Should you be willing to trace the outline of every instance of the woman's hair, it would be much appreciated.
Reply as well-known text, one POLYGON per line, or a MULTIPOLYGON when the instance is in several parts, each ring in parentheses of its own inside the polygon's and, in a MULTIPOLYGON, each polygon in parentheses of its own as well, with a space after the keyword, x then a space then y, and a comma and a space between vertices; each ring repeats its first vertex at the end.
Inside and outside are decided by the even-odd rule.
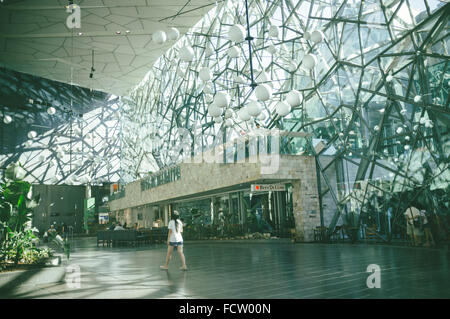
POLYGON ((174 220, 175 226, 176 231, 178 232, 178 228, 179 224, 178 226, 179 215, 178 211, 175 210, 172 215, 172 220, 174 220))

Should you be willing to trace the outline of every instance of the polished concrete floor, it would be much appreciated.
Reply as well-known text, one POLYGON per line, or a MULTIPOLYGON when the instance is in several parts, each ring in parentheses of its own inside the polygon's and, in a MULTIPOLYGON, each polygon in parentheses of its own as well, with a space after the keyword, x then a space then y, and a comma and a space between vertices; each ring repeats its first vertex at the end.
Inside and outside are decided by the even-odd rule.
POLYGON ((446 250, 357 244, 293 244, 279 240, 272 240, 259 242, 231 241, 185 243, 185 254, 190 271, 184 272, 179 270, 180 258, 174 255, 168 271, 158 269, 165 259, 166 245, 136 247, 97 247, 95 238, 77 239, 70 261, 64 261, 64 266, 44 270, 54 272, 60 270, 57 280, 33 280, 40 272, 20 273, 8 281, 0 275, 0 297, 5 298, 227 298, 421 298, 450 298, 450 276, 449 271, 450 253, 446 250), (381 287, 369 289, 366 283, 369 274, 366 269, 371 263, 380 266, 381 287), (68 264, 80 268, 80 285, 76 286, 76 279, 69 279, 65 269, 68 264))

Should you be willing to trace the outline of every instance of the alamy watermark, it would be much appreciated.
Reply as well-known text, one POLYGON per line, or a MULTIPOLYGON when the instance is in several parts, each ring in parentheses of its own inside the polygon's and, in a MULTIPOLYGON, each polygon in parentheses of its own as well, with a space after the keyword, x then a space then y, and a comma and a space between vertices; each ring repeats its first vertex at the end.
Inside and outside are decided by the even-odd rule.
POLYGON ((73 289, 80 289, 81 287, 81 273, 80 266, 75 264, 66 267, 66 272, 65 281, 68 288, 73 289))
MULTIPOLYGON (((221 131, 214 135, 205 133, 194 135, 192 131, 184 128, 177 128, 176 133, 172 132, 177 138, 165 149, 175 156, 182 154, 183 158, 183 163, 215 163, 219 164, 238 163, 261 163, 261 174, 273 174, 277 173, 280 167, 280 131, 262 129, 253 131, 249 133, 243 133, 238 137, 232 138, 231 133, 225 134, 221 131), (208 144, 208 150, 203 146, 208 144)), ((165 142, 163 138, 154 137, 147 142, 147 150, 157 150, 163 148, 165 142)))
POLYGON ((67 27, 70 29, 79 28, 77 29, 81 28, 81 10, 80 6, 73 4, 71 4, 66 7, 66 12, 71 14, 67 17, 66 22, 67 27))
POLYGON ((379 265, 375 264, 369 264, 366 271, 372 274, 367 277, 366 283, 367 287, 371 289, 374 288, 381 288, 381 269, 379 265))

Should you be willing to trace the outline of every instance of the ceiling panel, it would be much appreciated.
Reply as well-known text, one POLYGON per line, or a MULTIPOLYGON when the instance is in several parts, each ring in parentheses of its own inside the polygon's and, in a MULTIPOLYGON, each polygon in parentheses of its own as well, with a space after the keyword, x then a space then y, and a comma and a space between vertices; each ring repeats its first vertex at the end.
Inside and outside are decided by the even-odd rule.
POLYGON ((125 95, 139 83, 157 59, 174 43, 169 41, 162 45, 157 45, 151 41, 152 34, 158 30, 168 31, 170 27, 176 27, 183 34, 198 21, 207 12, 215 6, 216 0, 178 0, 160 1, 132 0, 123 1, 119 0, 74 1, 81 9, 81 29, 70 29, 65 25, 68 14, 65 7, 69 1, 57 0, 34 1, 30 0, 18 1, 4 0, 0 5, 0 66, 33 75, 119 95, 125 95), (92 51, 94 51, 94 77, 90 78, 92 62, 92 51))

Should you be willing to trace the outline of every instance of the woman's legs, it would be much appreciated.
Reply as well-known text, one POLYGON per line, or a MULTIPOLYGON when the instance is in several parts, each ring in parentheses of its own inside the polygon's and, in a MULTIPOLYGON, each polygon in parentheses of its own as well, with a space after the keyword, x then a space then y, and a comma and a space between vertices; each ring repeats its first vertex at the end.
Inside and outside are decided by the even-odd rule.
POLYGON ((182 262, 182 264, 181 269, 186 269, 187 267, 185 261, 185 257, 183 253, 183 246, 179 246, 178 245, 177 250, 180 256, 180 258, 182 262))
POLYGON ((171 255, 174 249, 174 247, 169 245, 168 248, 166 258, 166 264, 165 266, 161 266, 162 269, 167 269, 171 258, 171 255))
POLYGON ((430 243, 433 246, 435 246, 435 244, 433 236, 431 232, 431 228, 429 227, 425 227, 424 229, 426 241, 426 246, 430 246, 430 243))

